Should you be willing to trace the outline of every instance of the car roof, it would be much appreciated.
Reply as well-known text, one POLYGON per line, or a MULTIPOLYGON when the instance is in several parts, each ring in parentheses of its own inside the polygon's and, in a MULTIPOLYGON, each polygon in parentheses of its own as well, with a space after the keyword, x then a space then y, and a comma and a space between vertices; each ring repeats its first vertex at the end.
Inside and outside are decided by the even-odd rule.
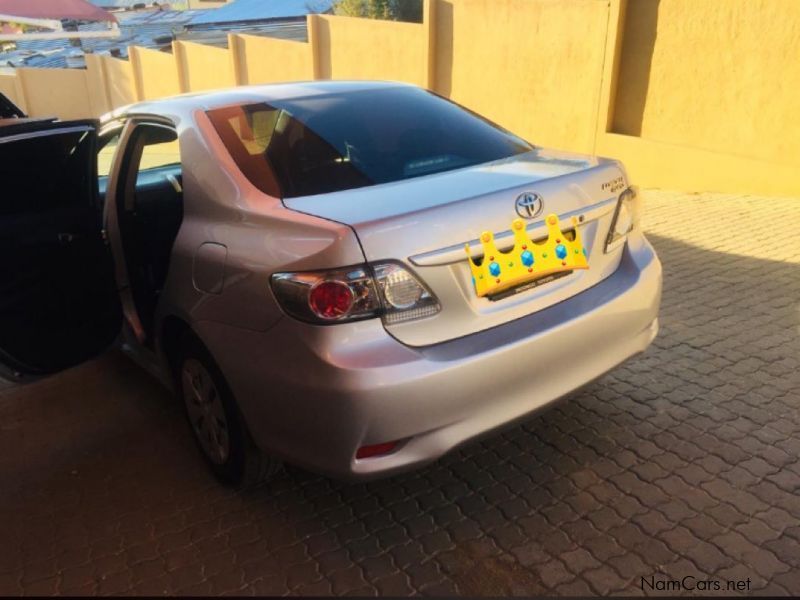
POLYGON ((379 81, 331 81, 327 80, 244 86, 205 92, 197 92, 132 104, 118 109, 106 115, 105 120, 131 114, 155 115, 168 117, 187 114, 196 110, 209 110, 239 104, 249 104, 319 96, 404 87, 414 87, 409 84, 399 82, 379 81))

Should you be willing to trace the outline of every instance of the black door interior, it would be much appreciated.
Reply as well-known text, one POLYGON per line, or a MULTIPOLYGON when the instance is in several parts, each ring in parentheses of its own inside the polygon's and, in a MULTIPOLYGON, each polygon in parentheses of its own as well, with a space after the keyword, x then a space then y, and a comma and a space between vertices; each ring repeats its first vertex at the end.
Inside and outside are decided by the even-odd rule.
POLYGON ((110 254, 101 234, 102 221, 98 199, 95 155, 96 137, 93 125, 88 123, 51 123, 33 123, 23 132, 17 126, 9 137, 0 127, 0 360, 5 372, 19 376, 49 374, 80 363, 104 350, 113 342, 120 330, 122 318, 110 254))

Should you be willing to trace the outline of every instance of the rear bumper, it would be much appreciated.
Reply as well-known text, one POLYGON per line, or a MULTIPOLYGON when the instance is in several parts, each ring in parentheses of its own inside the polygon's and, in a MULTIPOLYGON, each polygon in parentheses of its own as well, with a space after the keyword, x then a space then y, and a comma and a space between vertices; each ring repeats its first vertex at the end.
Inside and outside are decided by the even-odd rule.
POLYGON ((253 332, 206 321, 195 326, 226 375, 256 442, 265 450, 311 470, 342 479, 361 479, 386 475, 436 459, 467 440, 532 413, 606 373, 624 360, 646 349, 657 333, 661 286, 661 266, 653 250, 642 235, 631 238, 617 271, 599 284, 559 304, 490 330, 426 348, 408 348, 387 334, 378 320, 328 327, 313 327, 285 317, 268 332, 253 332), (361 460, 354 459, 358 447, 403 439, 403 445, 391 455, 361 460))

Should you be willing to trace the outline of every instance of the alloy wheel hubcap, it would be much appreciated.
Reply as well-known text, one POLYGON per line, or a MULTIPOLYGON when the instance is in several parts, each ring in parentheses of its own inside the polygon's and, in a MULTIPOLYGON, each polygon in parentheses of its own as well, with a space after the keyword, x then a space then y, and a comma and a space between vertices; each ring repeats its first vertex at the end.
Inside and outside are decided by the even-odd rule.
POLYGON ((195 433, 207 457, 215 464, 220 465, 226 462, 230 453, 230 440, 227 420, 220 395, 209 373, 202 363, 195 359, 189 359, 184 362, 182 370, 182 380, 183 396, 190 422, 195 433))

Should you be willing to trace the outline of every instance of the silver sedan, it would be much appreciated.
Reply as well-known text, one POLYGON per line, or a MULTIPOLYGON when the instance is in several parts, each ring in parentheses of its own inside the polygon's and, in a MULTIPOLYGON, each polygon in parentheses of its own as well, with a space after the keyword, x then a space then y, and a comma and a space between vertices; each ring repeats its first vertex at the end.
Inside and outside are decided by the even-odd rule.
POLYGON ((657 333, 661 285, 661 264, 640 228, 641 204, 620 162, 541 149, 444 98, 410 85, 370 82, 317 82, 241 88, 135 104, 106 115, 100 122, 27 119, 14 115, 0 121, 0 291, 0 360, 7 376, 22 380, 42 377, 86 361, 116 343, 180 394, 200 449, 217 476, 232 483, 251 483, 267 476, 284 460, 333 477, 355 479, 384 476, 432 461, 460 444, 544 408, 647 348, 657 333))

